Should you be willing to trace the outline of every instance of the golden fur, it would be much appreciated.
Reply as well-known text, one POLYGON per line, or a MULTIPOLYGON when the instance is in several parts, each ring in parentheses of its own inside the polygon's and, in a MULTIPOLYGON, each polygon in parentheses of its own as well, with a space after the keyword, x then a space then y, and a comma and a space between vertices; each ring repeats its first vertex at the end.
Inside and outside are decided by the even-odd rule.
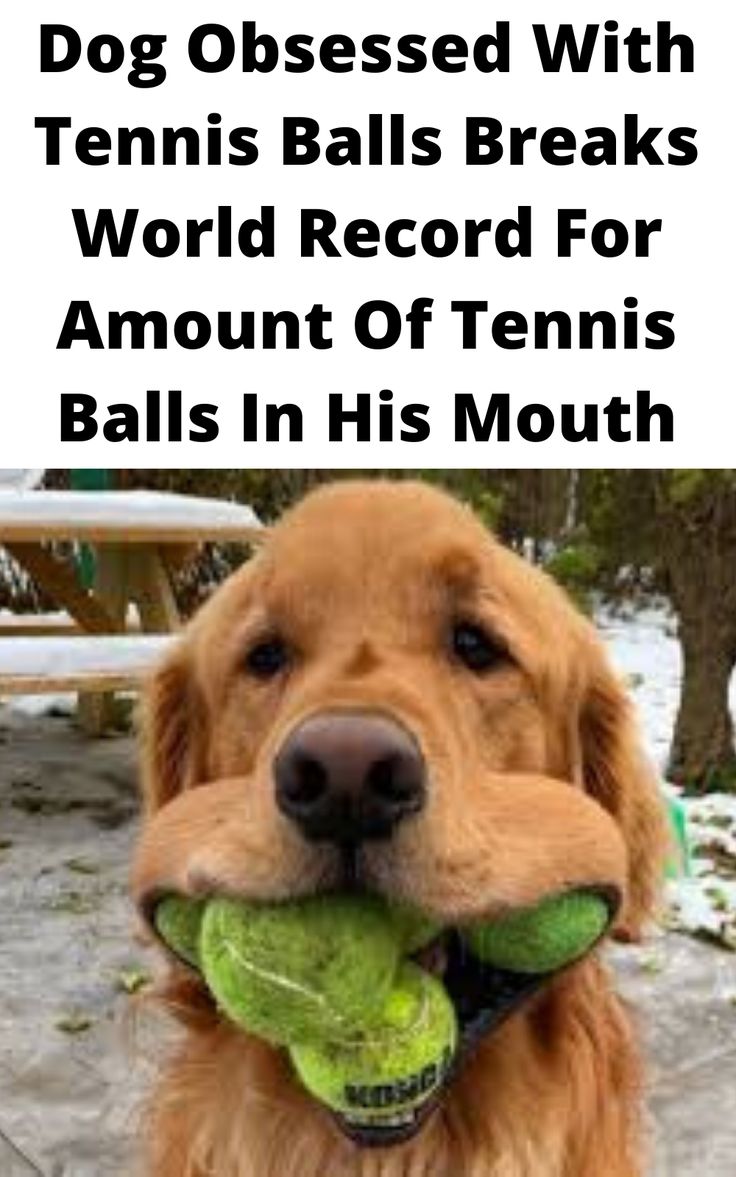
MULTIPOLYGON (((419 905, 449 923, 530 903, 556 888, 599 880, 617 882, 626 897, 616 931, 636 938, 655 904, 663 844, 660 804, 638 747, 626 699, 592 628, 549 579, 497 543, 466 508, 423 484, 347 483, 316 491, 286 516, 251 563, 233 576, 202 609, 151 684, 144 710, 145 827, 134 870, 133 892, 145 909, 146 899, 170 887, 193 895, 219 891, 272 900, 339 885, 339 857, 329 845, 306 843, 279 812, 274 800, 271 764, 285 736, 305 717, 322 710, 365 708, 394 716, 415 735, 428 766, 429 803, 388 840, 366 844, 360 863, 364 885, 419 905), (447 634, 459 619, 469 619, 492 633, 510 654, 494 670, 477 676, 451 658, 447 634), (267 683, 250 678, 243 664, 248 647, 277 631, 295 653, 288 672, 267 683)), ((417 1138, 386 1152, 361 1151, 346 1141, 293 1080, 281 1055, 222 1021, 192 974, 173 964, 165 999, 187 1028, 182 1046, 168 1065, 148 1110, 149 1177, 639 1177, 639 1066, 628 1020, 595 955, 556 978, 539 996, 481 1044, 417 1138)))

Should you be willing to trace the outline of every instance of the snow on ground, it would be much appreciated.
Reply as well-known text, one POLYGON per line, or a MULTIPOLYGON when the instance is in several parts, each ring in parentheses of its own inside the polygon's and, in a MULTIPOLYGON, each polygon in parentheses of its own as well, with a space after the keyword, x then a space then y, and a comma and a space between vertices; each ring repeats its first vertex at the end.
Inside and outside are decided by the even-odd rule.
POLYGON ((671 926, 718 942, 736 952, 736 796, 715 795, 710 797, 685 802, 692 859, 692 877, 668 883, 669 917, 671 926))
POLYGON ((657 768, 664 772, 679 696, 681 665, 680 649, 676 634, 676 621, 664 603, 656 602, 647 608, 635 610, 631 607, 599 610, 596 617, 597 624, 615 665, 626 677, 635 702, 646 746, 657 768))
MULTIPOLYGON (((671 881, 668 885, 668 921, 672 927, 721 944, 736 951, 736 795, 717 794, 704 798, 687 798, 670 786, 665 786, 670 795, 676 797, 684 811, 690 848, 690 876, 671 881)), ((681 658, 674 617, 662 603, 643 610, 599 611, 598 622, 614 663, 626 676, 639 714, 646 746, 657 768, 664 773, 679 698, 681 658)), ((732 684, 731 703, 736 712, 736 678, 732 684)))

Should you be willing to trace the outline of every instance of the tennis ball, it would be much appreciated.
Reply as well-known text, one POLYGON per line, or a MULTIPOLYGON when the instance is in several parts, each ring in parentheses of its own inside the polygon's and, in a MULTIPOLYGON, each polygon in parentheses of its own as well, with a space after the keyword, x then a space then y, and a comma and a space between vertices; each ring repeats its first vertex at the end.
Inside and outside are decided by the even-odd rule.
POLYGON ((439 935, 442 930, 441 926, 428 916, 412 906, 405 904, 393 904, 390 910, 391 917, 395 924, 400 941, 402 955, 408 956, 420 951, 439 935))
POLYGON ((199 968, 199 954, 198 945, 202 919, 205 905, 203 901, 192 900, 181 896, 169 895, 159 902, 154 912, 154 923, 159 934, 170 949, 183 960, 195 968, 199 968))
POLYGON ((469 948, 481 960, 496 967, 519 973, 540 974, 554 971, 579 959, 596 943, 610 923, 611 916, 607 903, 600 897, 588 892, 577 891, 547 898, 534 908, 515 912, 502 919, 466 929, 464 935, 469 948))
POLYGON ((285 1043, 340 1038, 349 1030, 369 1024, 381 1011, 397 971, 401 946, 384 901, 373 896, 332 895, 273 905, 260 905, 219 898, 209 901, 203 917, 200 941, 200 962, 207 985, 224 1013, 240 1026, 272 1042, 285 1043))
POLYGON ((440 1087, 452 1063, 457 1043, 457 1026, 454 1008, 442 985, 433 976, 408 962, 400 967, 395 984, 389 993, 379 1019, 370 1026, 341 1039, 293 1046, 290 1053, 296 1071, 307 1090, 322 1103, 354 1120, 372 1122, 419 1107, 440 1087))

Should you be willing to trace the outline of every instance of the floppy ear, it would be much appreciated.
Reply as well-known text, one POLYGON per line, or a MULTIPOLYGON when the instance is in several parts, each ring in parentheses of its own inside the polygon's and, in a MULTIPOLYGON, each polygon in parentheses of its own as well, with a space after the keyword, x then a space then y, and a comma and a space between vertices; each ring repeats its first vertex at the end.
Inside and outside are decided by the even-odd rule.
POLYGON ((154 813, 183 790, 202 781, 204 765, 204 711, 198 699, 186 641, 181 641, 153 674, 144 692, 141 708, 141 736, 144 806, 147 814, 154 813))
POLYGON ((144 800, 146 813, 152 814, 181 792, 208 780, 208 713, 195 670, 193 652, 197 630, 202 620, 209 616, 216 622, 214 634, 227 633, 248 607, 253 579, 260 560, 257 555, 231 576, 200 609, 181 637, 153 674, 143 694, 140 723, 142 750, 144 800))
POLYGON ((620 681, 606 663, 599 651, 592 655, 592 663, 580 714, 580 732, 582 748, 582 775, 585 788, 616 819, 623 833, 629 856, 627 901, 617 922, 616 933, 619 939, 638 940, 647 921, 656 914, 668 840, 664 807, 653 770, 647 763, 639 738, 631 706, 620 681))

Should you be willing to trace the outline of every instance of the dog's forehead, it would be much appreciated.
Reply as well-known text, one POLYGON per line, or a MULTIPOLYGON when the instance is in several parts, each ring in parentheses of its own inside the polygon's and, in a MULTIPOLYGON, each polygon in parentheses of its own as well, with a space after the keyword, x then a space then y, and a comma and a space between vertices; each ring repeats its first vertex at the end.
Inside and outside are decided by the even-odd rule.
POLYGON ((243 642, 272 629, 306 645, 368 635, 406 645, 423 644, 452 618, 476 620, 488 626, 514 650, 519 661, 560 661, 559 642, 549 643, 550 634, 564 633, 584 637, 586 626, 557 586, 549 578, 497 541, 471 510, 436 489, 417 483, 346 483, 323 488, 304 499, 272 529, 255 559, 234 575, 201 611, 195 627, 206 649, 219 642, 243 642))
POLYGON ((328 591, 341 587, 364 596, 369 591, 426 591, 431 588, 471 591, 480 578, 482 561, 492 542, 470 511, 444 495, 425 487, 382 485, 375 487, 334 488, 314 495, 289 514, 274 531, 263 555, 269 585, 276 594, 298 584, 328 591))
POLYGON ((445 493, 423 483, 408 482, 404 483, 388 482, 366 483, 352 482, 330 485, 309 495, 283 517, 274 534, 284 537, 311 532, 336 531, 353 535, 357 529, 364 529, 376 535, 386 533, 398 536, 407 536, 421 529, 451 526, 477 530, 478 522, 471 510, 445 493))

